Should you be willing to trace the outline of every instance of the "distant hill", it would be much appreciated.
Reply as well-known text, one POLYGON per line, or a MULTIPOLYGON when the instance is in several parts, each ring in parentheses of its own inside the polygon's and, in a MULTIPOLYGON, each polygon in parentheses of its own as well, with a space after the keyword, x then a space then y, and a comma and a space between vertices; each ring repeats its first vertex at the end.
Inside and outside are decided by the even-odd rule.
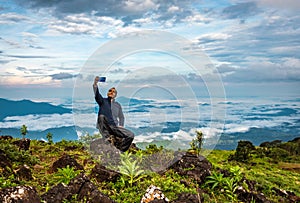
POLYGON ((0 114, 0 121, 2 121, 5 117, 10 116, 22 116, 32 114, 51 114, 55 113, 59 114, 70 113, 73 111, 70 109, 59 106, 52 105, 48 103, 44 102, 33 102, 29 100, 24 100, 14 101, 1 98, 0 99, 0 105, 1 109, 0 114))
MULTIPOLYGON (((38 140, 45 139, 46 141, 46 136, 49 132, 50 133, 53 135, 53 141, 56 142, 63 140, 61 139, 70 140, 77 140, 78 138, 76 131, 75 126, 66 126, 68 127, 51 128, 41 131, 33 131, 29 130, 27 136, 26 134, 26 138, 38 140)), ((15 138, 22 138, 22 136, 20 132, 20 128, 0 128, 0 135, 9 135, 14 137, 15 138)))

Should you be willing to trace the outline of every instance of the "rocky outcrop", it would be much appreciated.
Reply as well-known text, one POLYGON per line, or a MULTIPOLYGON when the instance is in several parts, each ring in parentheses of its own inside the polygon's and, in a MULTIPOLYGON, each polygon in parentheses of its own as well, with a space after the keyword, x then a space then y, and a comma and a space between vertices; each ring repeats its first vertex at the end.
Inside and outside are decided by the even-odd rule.
POLYGON ((83 166, 79 164, 76 160, 69 155, 67 154, 64 155, 56 161, 53 163, 52 168, 52 172, 56 172, 58 169, 59 168, 66 168, 67 166, 72 167, 76 170, 83 170, 84 168, 83 166))
POLYGON ((40 203, 41 201, 39 196, 35 188, 34 187, 26 186, 15 186, 17 187, 8 188, 0 190, 0 202, 7 203, 40 203))
POLYGON ((27 138, 22 139, 18 140, 17 140, 12 143, 19 147, 19 150, 25 150, 25 151, 29 150, 30 146, 30 144, 31 140, 27 138))
POLYGON ((210 175, 211 173, 212 168, 212 164, 203 156, 199 156, 195 154, 191 153, 186 153, 186 154, 182 156, 182 157, 169 167, 168 168, 168 169, 172 169, 180 175, 184 176, 188 176, 196 181, 200 184, 205 182, 206 177, 210 175))
POLYGON ((14 138, 12 136, 8 135, 1 135, 0 138, 0 140, 11 140, 14 138))
POLYGON ((293 192, 280 189, 274 188, 273 186, 272 190, 279 196, 282 197, 283 201, 288 200, 288 202, 293 203, 299 203, 300 201, 300 197, 299 197, 293 192))
POLYGON ((31 180, 33 179, 31 169, 26 165, 24 165, 20 167, 16 172, 17 175, 20 180, 31 180))
POLYGON ((94 168, 92 169, 90 177, 94 178, 98 181, 100 182, 109 181, 114 182, 119 178, 121 174, 118 172, 108 169, 104 166, 99 164, 96 164, 94 168))
POLYGON ((46 193, 41 196, 41 199, 47 202, 48 203, 60 203, 64 201, 62 200, 72 200, 72 197, 73 199, 75 194, 77 199, 77 200, 92 203, 113 203, 115 202, 99 191, 97 188, 84 173, 81 173, 75 178, 66 186, 62 184, 59 184, 53 187, 46 193))

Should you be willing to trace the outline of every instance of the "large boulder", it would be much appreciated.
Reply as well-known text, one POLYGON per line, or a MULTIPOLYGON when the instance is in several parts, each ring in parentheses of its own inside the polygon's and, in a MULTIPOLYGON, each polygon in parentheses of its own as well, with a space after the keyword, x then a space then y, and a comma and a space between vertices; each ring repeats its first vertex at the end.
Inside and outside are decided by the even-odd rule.
POLYGON ((178 174, 183 176, 187 176, 197 181, 199 184, 204 183, 207 176, 211 175, 212 164, 203 156, 199 156, 195 154, 191 153, 187 153, 184 155, 178 160, 175 163, 168 167, 168 169, 171 169, 178 173, 178 174))
POLYGON ((41 203, 40 198, 35 188, 34 187, 26 186, 15 186, 17 187, 7 188, 0 190, 0 202, 7 203, 41 203))

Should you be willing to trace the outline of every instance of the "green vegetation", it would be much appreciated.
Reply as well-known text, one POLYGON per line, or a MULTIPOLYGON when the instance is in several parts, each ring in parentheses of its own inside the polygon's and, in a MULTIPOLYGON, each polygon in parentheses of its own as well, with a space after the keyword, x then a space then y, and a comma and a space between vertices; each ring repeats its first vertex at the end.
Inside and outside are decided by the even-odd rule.
POLYGON ((204 141, 203 138, 204 140, 203 133, 200 131, 196 131, 196 138, 192 140, 192 142, 190 144, 191 149, 190 150, 194 151, 199 155, 202 148, 203 142, 204 141))
POLYGON ((27 133, 28 133, 27 126, 26 125, 22 125, 21 129, 20 130, 23 138, 24 140, 27 133))
POLYGON ((56 183, 60 183, 69 184, 70 181, 77 176, 80 172, 79 170, 75 171, 73 167, 69 167, 69 165, 65 168, 58 168, 58 173, 57 171, 54 175, 54 180, 56 180, 56 183))
POLYGON ((52 144, 53 142, 53 137, 52 133, 48 132, 50 133, 47 133, 46 137, 49 143, 52 144))
MULTIPOLYGON (((117 202, 127 203, 139 202, 149 186, 154 185, 161 188, 166 197, 171 200, 175 200, 180 193, 186 193, 197 194, 200 188, 203 192, 204 202, 239 202, 238 198, 237 189, 242 188, 247 191, 250 190, 247 181, 255 181, 254 189, 263 192, 268 199, 276 202, 280 202, 280 197, 274 192, 274 188, 282 189, 294 192, 298 196, 300 196, 300 157, 299 159, 300 146, 299 142, 271 143, 258 147, 253 146, 249 141, 240 141, 236 150, 229 151, 223 150, 213 150, 206 158, 212 163, 213 167, 211 173, 202 184, 188 177, 182 176, 172 170, 169 170, 161 174, 145 170, 145 162, 147 156, 152 155, 158 159, 163 156, 170 155, 162 147, 158 147, 154 144, 147 146, 145 150, 128 152, 121 154, 121 163, 117 170, 122 174, 116 181, 112 182, 108 181, 100 182, 93 178, 90 179, 98 188, 102 192, 117 202), (226 176, 223 171, 227 171, 226 176)), ((53 143, 52 138, 52 133, 47 134, 48 143, 36 140, 31 140, 29 151, 21 150, 13 143, 19 139, 5 140, 0 140, 1 161, 9 160, 10 166, 4 167, 0 166, 0 188, 6 188, 21 185, 26 185, 35 186, 40 195, 46 192, 52 187, 60 183, 67 184, 81 172, 89 175, 97 163, 101 164, 101 160, 92 156, 86 148, 91 140, 99 135, 90 136, 79 141, 69 141, 63 140, 59 142, 53 143), (78 163, 84 167, 84 170, 75 170, 73 167, 59 168, 56 172, 52 170, 53 163, 65 154, 75 158, 78 163), (28 180, 22 179, 15 173, 22 165, 27 165, 31 170, 33 179, 28 180)), ((190 152, 197 154, 202 150, 203 134, 197 131, 196 139, 192 141, 190 152)), ((70 202, 79 202, 75 195, 70 202)))
POLYGON ((140 164, 141 160, 134 160, 134 159, 131 153, 125 152, 127 153, 121 154, 121 164, 119 167, 119 172, 123 174, 122 175, 121 179, 124 185, 128 182, 130 187, 132 187, 134 183, 138 182, 143 176, 142 175, 145 171, 141 169, 140 168, 140 164))

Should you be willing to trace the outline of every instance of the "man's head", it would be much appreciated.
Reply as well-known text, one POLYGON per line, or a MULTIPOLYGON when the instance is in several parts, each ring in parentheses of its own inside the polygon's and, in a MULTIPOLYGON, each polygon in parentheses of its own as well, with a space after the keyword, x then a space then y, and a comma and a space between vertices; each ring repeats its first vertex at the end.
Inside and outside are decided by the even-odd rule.
POLYGON ((113 99, 115 99, 117 95, 117 91, 115 87, 113 87, 109 89, 107 93, 107 96, 113 99))

